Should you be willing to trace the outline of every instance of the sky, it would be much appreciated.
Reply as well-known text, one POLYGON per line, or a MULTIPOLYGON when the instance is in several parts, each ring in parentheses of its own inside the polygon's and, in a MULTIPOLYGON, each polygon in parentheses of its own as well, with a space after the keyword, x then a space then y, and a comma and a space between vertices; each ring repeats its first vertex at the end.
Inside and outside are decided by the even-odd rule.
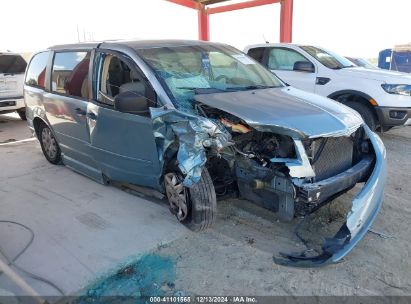
MULTIPOLYGON (((132 39, 197 39, 197 16, 196 11, 161 0, 118 0, 114 1, 96 0, 65 0, 61 1, 49 0, 14 0, 2 2, 2 30, 0 36, 0 51, 9 50, 16 52, 34 52, 56 44, 73 43, 83 40, 132 39)), ((369 58, 376 58, 380 50, 391 47, 396 44, 403 44, 411 42, 411 20, 409 16, 411 9, 411 0, 294 0, 294 13, 293 42, 318 45, 334 51, 342 55, 369 58)), ((274 4, 254 8, 212 15, 210 19, 211 23, 211 40, 230 44, 240 49, 250 44, 279 41, 280 4, 274 4)))

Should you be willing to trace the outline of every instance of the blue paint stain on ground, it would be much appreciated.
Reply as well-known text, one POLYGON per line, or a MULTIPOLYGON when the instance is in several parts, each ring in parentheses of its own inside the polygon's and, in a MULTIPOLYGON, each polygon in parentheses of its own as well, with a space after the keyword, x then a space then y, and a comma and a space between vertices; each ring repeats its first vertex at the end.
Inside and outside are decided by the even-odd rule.
POLYGON ((117 272, 99 280, 88 288, 82 294, 75 302, 79 304, 86 303, 113 303, 113 301, 117 303, 132 302, 146 302, 142 299, 152 296, 162 296, 173 295, 174 283, 176 275, 175 268, 175 262, 171 258, 162 256, 157 254, 149 254, 143 256, 135 262, 124 265, 117 272), (117 297, 115 299, 109 297, 117 297), (118 298, 119 296, 124 298, 118 298))

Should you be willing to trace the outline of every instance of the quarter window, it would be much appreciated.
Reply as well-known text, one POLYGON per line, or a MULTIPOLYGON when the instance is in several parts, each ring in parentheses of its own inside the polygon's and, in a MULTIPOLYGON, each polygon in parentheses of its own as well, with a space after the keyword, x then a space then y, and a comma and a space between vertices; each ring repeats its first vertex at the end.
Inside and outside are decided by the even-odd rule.
POLYGON ((58 93, 76 97, 87 98, 89 97, 88 88, 88 74, 90 58, 90 52, 59 52, 55 54, 52 71, 52 91, 58 93))
POLYGON ((305 62, 309 62, 304 56, 294 50, 282 48, 274 48, 270 50, 268 61, 268 69, 279 70, 293 71, 295 63, 301 61, 305 62))
POLYGON ((46 70, 49 54, 48 52, 44 52, 34 55, 34 56, 31 60, 29 66, 27 70, 25 84, 31 86, 36 86, 44 89, 45 87, 45 78, 46 70))

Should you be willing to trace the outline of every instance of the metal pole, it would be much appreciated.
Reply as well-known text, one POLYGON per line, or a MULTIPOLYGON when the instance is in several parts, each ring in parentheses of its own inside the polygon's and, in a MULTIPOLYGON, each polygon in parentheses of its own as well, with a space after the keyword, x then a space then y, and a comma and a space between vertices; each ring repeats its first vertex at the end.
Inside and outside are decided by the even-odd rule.
POLYGON ((291 43, 292 41, 292 32, 293 10, 293 0, 282 0, 281 2, 280 33, 280 42, 285 43, 291 43))
POLYGON ((201 5, 201 7, 198 11, 198 26, 199 36, 199 40, 208 41, 210 40, 210 30, 209 15, 204 5, 201 5))
POLYGON ((8 277, 18 286, 23 290, 39 304, 43 304, 48 303, 29 285, 12 269, 5 263, 0 259, 0 271, 2 272, 8 277))

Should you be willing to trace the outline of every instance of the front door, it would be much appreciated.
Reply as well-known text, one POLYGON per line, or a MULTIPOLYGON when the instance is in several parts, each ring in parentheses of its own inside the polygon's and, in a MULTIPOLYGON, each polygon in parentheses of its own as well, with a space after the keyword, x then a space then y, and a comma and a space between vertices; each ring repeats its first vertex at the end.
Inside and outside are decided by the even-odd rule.
POLYGON ((315 88, 316 76, 315 72, 310 72, 294 71, 294 67, 295 63, 301 61, 305 62, 310 61, 298 52, 292 49, 287 48, 283 47, 274 47, 268 51, 267 58, 267 65, 270 70, 274 73, 282 80, 288 84, 296 88, 304 90, 310 92, 314 92, 315 88))
POLYGON ((119 93, 130 92, 144 96, 148 99, 151 106, 155 106, 155 93, 138 68, 129 58, 114 52, 97 50, 93 67, 93 102, 88 104, 87 113, 87 118, 90 134, 90 143, 93 156, 99 163, 102 171, 109 179, 119 181, 154 187, 158 187, 158 180, 161 173, 159 159, 152 126, 152 121, 148 111, 138 115, 120 112, 114 108, 113 100, 119 93))

